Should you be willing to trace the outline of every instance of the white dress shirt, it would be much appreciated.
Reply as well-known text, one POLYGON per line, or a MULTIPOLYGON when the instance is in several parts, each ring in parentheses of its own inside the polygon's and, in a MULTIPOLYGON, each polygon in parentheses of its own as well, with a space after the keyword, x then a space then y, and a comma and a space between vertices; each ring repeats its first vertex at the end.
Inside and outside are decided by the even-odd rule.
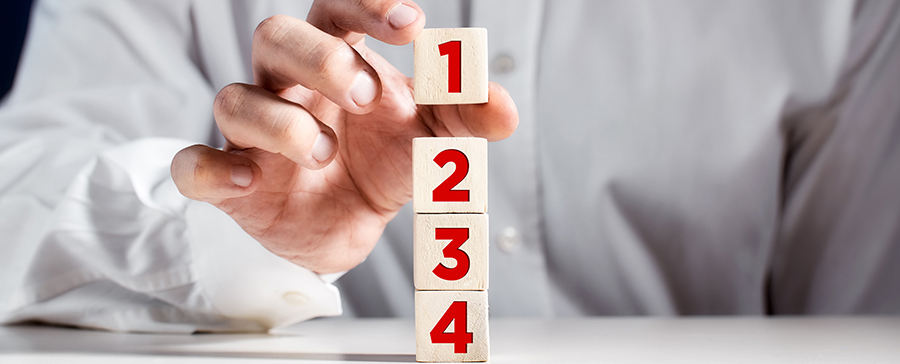
MULTIPOLYGON (((810 1, 785 3, 776 1, 425 1, 420 2, 431 27, 479 26, 489 29, 490 79, 507 87, 518 105, 521 123, 512 138, 490 145, 491 283, 491 315, 707 314, 900 313, 900 289, 893 280, 900 275, 900 101, 900 6, 895 2, 810 1)), ((251 82, 250 53, 253 30, 262 19, 278 13, 305 19, 310 1, 117 1, 51 0, 37 2, 16 82, 0 111, 0 318, 4 323, 33 320, 115 330, 185 332, 262 330, 329 315, 412 316, 412 214, 407 205, 389 226, 369 258, 337 281, 343 300, 333 284, 338 275, 322 277, 270 254, 215 207, 181 197, 168 174, 173 153, 194 142, 222 145, 210 111, 216 91, 230 82, 251 82)), ((388 46, 369 39, 367 44, 411 77, 411 46, 388 46)))

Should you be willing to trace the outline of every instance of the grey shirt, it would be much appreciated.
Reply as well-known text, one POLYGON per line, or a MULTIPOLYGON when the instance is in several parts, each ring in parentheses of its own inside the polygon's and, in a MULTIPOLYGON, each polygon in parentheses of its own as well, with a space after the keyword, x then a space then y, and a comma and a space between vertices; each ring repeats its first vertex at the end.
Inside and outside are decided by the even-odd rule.
MULTIPOLYGON (((488 28, 490 79, 508 88, 519 109, 521 123, 512 137, 489 146, 490 310, 492 316, 666 315, 685 314, 900 314, 900 3, 893 1, 652 1, 422 0, 428 27, 478 26, 488 28)), ((42 0, 37 4, 16 84, 0 112, 0 322, 41 321, 125 331, 258 331, 344 310, 345 316, 410 316, 414 314, 412 275, 412 213, 407 205, 390 224, 367 260, 338 280, 342 304, 329 276, 320 276, 268 253, 223 212, 180 196, 168 173, 173 153, 197 141, 222 145, 211 111, 214 94, 231 82, 253 82, 250 61, 253 31, 262 19, 278 13, 304 19, 312 1, 141 1, 42 0)), ((392 47, 368 39, 367 44, 412 77, 412 46, 392 47)))
MULTIPOLYGON (((489 206, 491 219, 490 314, 548 316, 662 314, 836 314, 900 312, 900 3, 888 1, 729 2, 577 1, 471 1, 468 25, 488 28, 492 80, 510 89, 522 119, 513 137, 489 146, 489 206)), ((407 206, 390 225, 369 259, 339 281, 347 311, 360 316, 412 315, 412 213, 407 206)), ((439 4, 425 2, 428 27, 461 25, 442 16, 454 12, 428 8, 439 4)), ((391 61, 397 52, 380 49, 391 61)))

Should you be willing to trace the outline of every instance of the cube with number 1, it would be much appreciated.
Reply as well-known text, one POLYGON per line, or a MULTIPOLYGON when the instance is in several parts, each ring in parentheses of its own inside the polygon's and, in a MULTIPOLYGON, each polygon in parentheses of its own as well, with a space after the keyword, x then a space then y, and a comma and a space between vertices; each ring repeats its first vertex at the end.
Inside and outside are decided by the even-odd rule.
POLYGON ((443 29, 423 29, 414 42, 414 99, 417 104, 467 104, 486 103, 488 99, 488 73, 487 30, 483 28, 445 28, 443 29))

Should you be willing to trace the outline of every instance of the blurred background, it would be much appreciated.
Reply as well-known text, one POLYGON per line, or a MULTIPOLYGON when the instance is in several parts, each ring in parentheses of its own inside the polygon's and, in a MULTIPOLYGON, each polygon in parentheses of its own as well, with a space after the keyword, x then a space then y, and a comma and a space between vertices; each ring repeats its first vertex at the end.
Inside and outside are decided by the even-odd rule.
MULTIPOLYGON (((900 34, 900 2, 810 1, 806 2, 748 1, 532 1, 517 16, 515 2, 426 0, 430 28, 471 24, 491 28, 490 79, 508 87, 522 114, 516 135, 491 147, 491 247, 491 315, 550 315, 895 314, 900 308, 900 218, 900 106, 900 34), (840 64, 847 58, 853 62, 844 76, 840 64)), ((160 227, 143 219, 137 186, 156 186, 168 177, 171 154, 148 143, 161 137, 223 143, 209 110, 216 92, 230 82, 253 79, 248 66, 253 30, 264 17, 281 12, 303 18, 311 0, 204 2, 203 20, 185 17, 186 12, 142 11, 183 2, 168 1, 97 2, 46 1, 61 8, 47 12, 41 2, 8 0, 0 5, 0 93, 6 100, 0 124, 0 153, 0 199, 4 203, 4 178, 33 208, 0 204, 0 256, 17 256, 3 252, 3 241, 13 248, 38 246, 51 252, 33 265, 71 257, 57 252, 78 236, 61 234, 28 245, 7 236, 36 236, 77 223, 87 228, 127 226, 132 235, 98 233, 89 243, 129 254, 140 267, 166 266, 180 257, 152 252, 177 250, 188 241, 145 232, 160 227), (79 171, 103 181, 123 181, 135 213, 125 215, 118 199, 72 194, 77 209, 51 228, 43 227, 79 171), (111 158, 134 158, 120 165, 155 170, 133 184, 130 169, 118 168, 115 176, 89 162, 101 151, 111 158), (171 13, 203 30, 163 33, 140 31, 158 25, 173 26, 171 13), (34 5, 33 30, 79 18, 52 32, 33 32, 27 59, 19 60, 34 5), (228 65, 229 71, 208 72, 213 65, 228 65), (20 82, 11 95, 18 64, 20 82), (30 230, 8 221, 27 221, 30 230)), ((396 316, 413 314, 411 211, 407 206, 386 230, 370 258, 339 280, 346 316, 396 316)), ((372 42, 368 45, 407 75, 413 75, 411 49, 372 42)), ((72 267, 107 263, 72 256, 72 267)), ((130 278, 131 266, 115 263, 115 274, 130 278)), ((81 324, 86 318, 74 315, 68 323, 81 324)), ((106 303, 103 296, 91 295, 91 302, 106 303)), ((16 274, 42 271, 22 267, 16 274)), ((135 322, 132 330, 155 322, 135 322)), ((117 287, 111 278, 100 287, 117 287)))
POLYGON ((31 0, 6 0, 0 6, 0 98, 6 95, 11 87, 14 79, 15 72, 21 52, 27 28, 28 20, 32 2, 31 0))

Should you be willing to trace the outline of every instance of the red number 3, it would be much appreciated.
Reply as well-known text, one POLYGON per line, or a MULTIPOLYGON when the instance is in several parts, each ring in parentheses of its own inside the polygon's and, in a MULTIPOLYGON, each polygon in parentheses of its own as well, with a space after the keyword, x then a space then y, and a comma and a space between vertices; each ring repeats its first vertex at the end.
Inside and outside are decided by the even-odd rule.
POLYGON ((433 273, 440 278, 449 281, 455 281, 461 279, 468 273, 470 265, 469 257, 467 253, 460 249, 461 245, 469 239, 469 228, 435 228, 435 238, 438 240, 451 240, 451 242, 442 250, 444 257, 456 260, 457 264, 454 268, 449 268, 440 263, 433 269, 433 273))
POLYGON ((432 343, 438 344, 439 343, 454 344, 454 353, 467 353, 467 344, 473 343, 473 333, 466 332, 467 324, 467 303, 464 301, 454 301, 445 313, 440 319, 430 333, 432 343), (445 332, 449 327, 452 321, 454 324, 454 331, 450 333, 445 332))
POLYGON ((469 167, 469 162, 467 157, 463 152, 453 149, 448 149, 437 154, 433 160, 442 168, 447 164, 451 162, 455 164, 456 168, 450 176, 433 190, 433 201, 438 202, 469 202, 469 190, 454 190, 452 189, 462 181, 468 173, 469 167))

